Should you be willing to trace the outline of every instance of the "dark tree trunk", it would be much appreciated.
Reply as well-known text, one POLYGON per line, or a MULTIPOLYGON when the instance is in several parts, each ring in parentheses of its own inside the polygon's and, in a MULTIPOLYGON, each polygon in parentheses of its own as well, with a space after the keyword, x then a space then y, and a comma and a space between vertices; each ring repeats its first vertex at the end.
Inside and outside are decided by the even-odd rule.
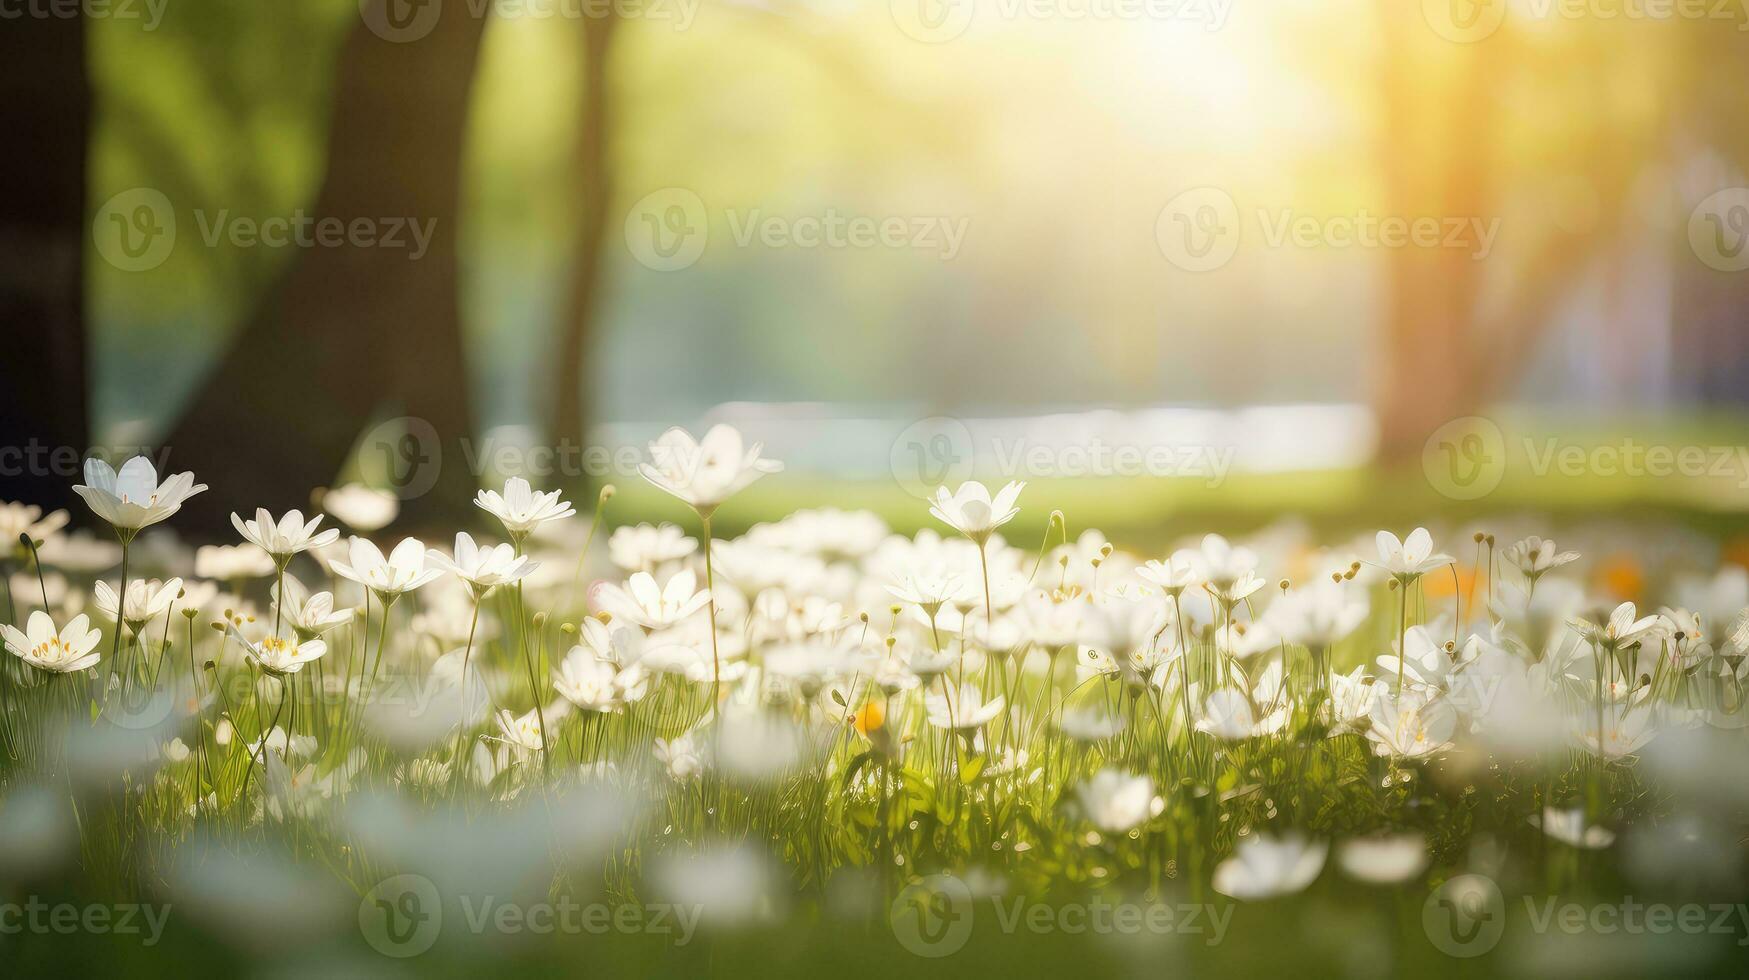
POLYGON ((0 386, 0 499, 61 507, 74 502, 68 465, 88 447, 87 368, 83 292, 83 262, 87 230, 85 184, 91 98, 86 69, 85 19, 53 17, 10 21, 0 36, 0 128, 6 135, 0 157, 0 335, 7 370, 0 386))
POLYGON ((577 239, 574 245, 573 266, 558 332, 560 338, 554 378, 555 405, 550 434, 560 447, 582 447, 587 434, 583 371, 599 305, 609 221, 607 217, 613 190, 610 168, 611 105, 606 66, 617 17, 583 18, 581 32, 586 58, 584 95, 575 151, 577 170, 581 177, 577 239))
POLYGON ((333 480, 370 422, 404 415, 418 420, 410 442, 388 437, 367 440, 364 451, 390 454, 404 498, 404 515, 414 524, 453 520, 464 514, 475 482, 462 443, 474 434, 458 303, 457 235, 463 146, 475 68, 485 21, 459 3, 444 5, 428 32, 413 39, 389 40, 362 24, 351 31, 340 56, 324 183, 311 213, 316 220, 367 221, 382 235, 397 221, 416 221, 432 229, 428 249, 419 257, 405 230, 402 247, 362 244, 348 236, 345 245, 303 247, 264 299, 165 443, 176 470, 191 469, 214 486, 226 506, 209 509, 207 531, 223 528, 229 509, 307 507, 309 490, 333 480))

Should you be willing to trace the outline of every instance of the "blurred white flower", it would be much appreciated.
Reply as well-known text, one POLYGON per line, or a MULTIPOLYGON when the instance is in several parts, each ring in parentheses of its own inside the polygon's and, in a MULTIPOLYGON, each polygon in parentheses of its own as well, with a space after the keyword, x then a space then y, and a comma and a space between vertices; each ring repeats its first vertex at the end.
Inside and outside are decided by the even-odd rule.
POLYGON ((687 536, 677 526, 666 523, 655 525, 645 523, 632 526, 622 526, 612 531, 608 543, 610 561, 628 573, 641 571, 653 572, 666 563, 686 558, 696 552, 698 544, 697 540, 687 536))
POLYGON ((277 566, 269 554, 253 543, 233 546, 202 546, 196 550, 195 574, 202 578, 224 582, 235 582, 239 580, 266 577, 276 574, 277 566))
POLYGON ((1416 877, 1426 868, 1428 857, 1424 836, 1417 833, 1351 839, 1338 846, 1338 862, 1344 873, 1357 880, 1376 885, 1400 884, 1416 877))
POLYGON ((1244 838, 1238 843, 1234 855, 1221 863, 1215 870, 1212 885, 1217 892, 1240 901, 1255 901, 1300 892, 1312 883, 1321 871, 1328 852, 1327 842, 1310 842, 1297 833, 1279 837, 1260 835, 1244 838))
POLYGON ((981 728, 1002 713, 1006 699, 1000 695, 987 702, 983 700, 983 695, 975 685, 966 684, 958 687, 947 686, 945 693, 929 695, 926 700, 927 717, 930 724, 939 728, 951 730, 969 730, 981 728))
POLYGON ((1079 785, 1076 795, 1088 820, 1101 830, 1110 833, 1126 833, 1164 810, 1164 802, 1155 796, 1154 782, 1146 775, 1131 775, 1115 769, 1104 769, 1079 785))
POLYGON ((1583 807, 1560 809, 1546 805, 1539 819, 1533 816, 1532 823, 1539 824, 1544 833, 1553 838, 1578 849, 1597 850, 1608 848, 1615 840, 1615 833, 1607 828, 1587 823, 1583 807))
POLYGON ((320 494, 320 504, 330 514, 357 532, 368 534, 387 526, 399 515, 399 499, 393 494, 352 483, 320 494))

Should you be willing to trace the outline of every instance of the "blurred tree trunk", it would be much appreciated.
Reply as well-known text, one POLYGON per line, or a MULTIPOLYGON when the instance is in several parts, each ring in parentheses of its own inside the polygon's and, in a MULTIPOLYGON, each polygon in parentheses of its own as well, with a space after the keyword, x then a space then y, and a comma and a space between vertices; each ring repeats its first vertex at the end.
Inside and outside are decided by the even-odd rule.
MULTIPOLYGON (((583 396, 586 349, 593 336, 604 274, 606 243, 609 230, 608 212, 613 192, 610 151, 612 113, 606 66, 618 16, 609 13, 602 17, 583 17, 580 31, 585 55, 585 87, 575 149, 576 168, 581 178, 578 219, 572 271, 558 332, 560 338, 555 378, 555 408, 549 431, 559 447, 582 447, 587 434, 586 407, 583 396)), ((582 474, 566 474, 580 479, 582 474)))
POLYGON ((40 446, 45 454, 61 447, 59 459, 46 455, 0 459, 0 499, 61 507, 74 502, 66 473, 49 470, 85 453, 89 438, 83 280, 87 224, 85 193, 91 97, 87 75, 84 17, 29 18, 8 23, 0 38, 0 132, 7 134, 0 155, 0 344, 5 348, 6 377, 0 384, 0 446, 23 451, 40 446))
MULTIPOLYGON (((1381 147, 1388 216, 1411 219, 1424 216, 1490 219, 1491 136, 1494 102, 1487 70, 1488 52, 1500 39, 1454 48, 1428 30, 1417 4, 1381 0, 1385 25, 1383 137, 1381 147)), ((1406 246, 1387 250, 1388 301, 1385 308, 1383 376, 1377 390, 1381 456, 1389 462, 1418 457, 1429 434, 1447 421, 1472 413, 1478 398, 1476 319, 1484 282, 1484 265, 1466 249, 1406 246)))
POLYGON ((214 485, 227 506, 209 509, 209 531, 222 527, 229 509, 307 507, 309 490, 334 479, 369 422, 385 415, 419 418, 410 440, 372 438, 363 451, 383 453, 405 498, 403 514, 414 524, 456 519, 465 513, 475 483, 462 442, 474 435, 458 302, 457 236, 463 144, 484 20, 459 3, 444 5, 428 32, 411 39, 387 40, 361 22, 350 32, 339 58, 324 183, 310 212, 315 220, 368 221, 384 235, 395 221, 417 222, 432 229, 428 249, 417 258, 410 231, 402 231, 403 248, 349 240, 337 247, 305 247, 297 253, 165 441, 176 470, 191 469, 214 485))

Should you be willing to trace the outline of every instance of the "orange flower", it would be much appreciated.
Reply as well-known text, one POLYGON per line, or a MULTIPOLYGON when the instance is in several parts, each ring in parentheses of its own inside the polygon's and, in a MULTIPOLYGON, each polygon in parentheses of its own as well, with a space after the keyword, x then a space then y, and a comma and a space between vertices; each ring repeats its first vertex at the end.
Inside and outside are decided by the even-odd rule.
POLYGON ((872 737, 872 733, 880 731, 884 725, 886 710, 884 701, 878 700, 869 700, 853 715, 853 722, 857 732, 865 737, 872 737))
POLYGON ((1624 554, 1610 555, 1598 565, 1594 574, 1594 580, 1598 588, 1610 596, 1620 601, 1640 602, 1645 586, 1645 572, 1631 556, 1624 554))
POLYGON ((1455 585, 1459 594, 1467 599, 1474 594, 1477 578, 1477 568, 1458 563, 1453 566, 1427 573, 1420 581, 1427 600, 1438 600, 1451 599, 1455 585), (1454 566, 1457 570, 1455 581, 1451 570, 1454 566))

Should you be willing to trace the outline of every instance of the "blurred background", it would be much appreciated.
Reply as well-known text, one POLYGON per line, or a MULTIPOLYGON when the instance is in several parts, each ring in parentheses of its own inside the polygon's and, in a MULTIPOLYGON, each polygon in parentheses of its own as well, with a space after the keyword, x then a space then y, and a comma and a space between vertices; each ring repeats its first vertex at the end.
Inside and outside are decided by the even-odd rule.
MULTIPOLYGON (((621 485, 626 516, 674 516, 636 484, 623 453, 669 426, 732 422, 791 466, 725 518, 744 523, 796 505, 872 506, 901 524, 926 522, 919 488, 969 476, 1038 482, 1089 521, 1143 529, 1182 519, 1247 525, 1287 511, 1375 521, 1409 510, 1665 511, 1723 527, 1749 502, 1749 305, 1749 21, 1742 4, 1527 0, 624 0, 132 0, 105 5, 10 4, 6 27, 0 322, 8 347, 0 419, 11 447, 153 447, 218 490, 188 521, 219 529, 233 507, 308 505, 309 489, 352 478, 401 492, 412 524, 464 513, 472 487, 520 471, 549 486, 621 485)), ((0 497, 64 505, 68 480, 50 453, 0 459, 0 497)))

